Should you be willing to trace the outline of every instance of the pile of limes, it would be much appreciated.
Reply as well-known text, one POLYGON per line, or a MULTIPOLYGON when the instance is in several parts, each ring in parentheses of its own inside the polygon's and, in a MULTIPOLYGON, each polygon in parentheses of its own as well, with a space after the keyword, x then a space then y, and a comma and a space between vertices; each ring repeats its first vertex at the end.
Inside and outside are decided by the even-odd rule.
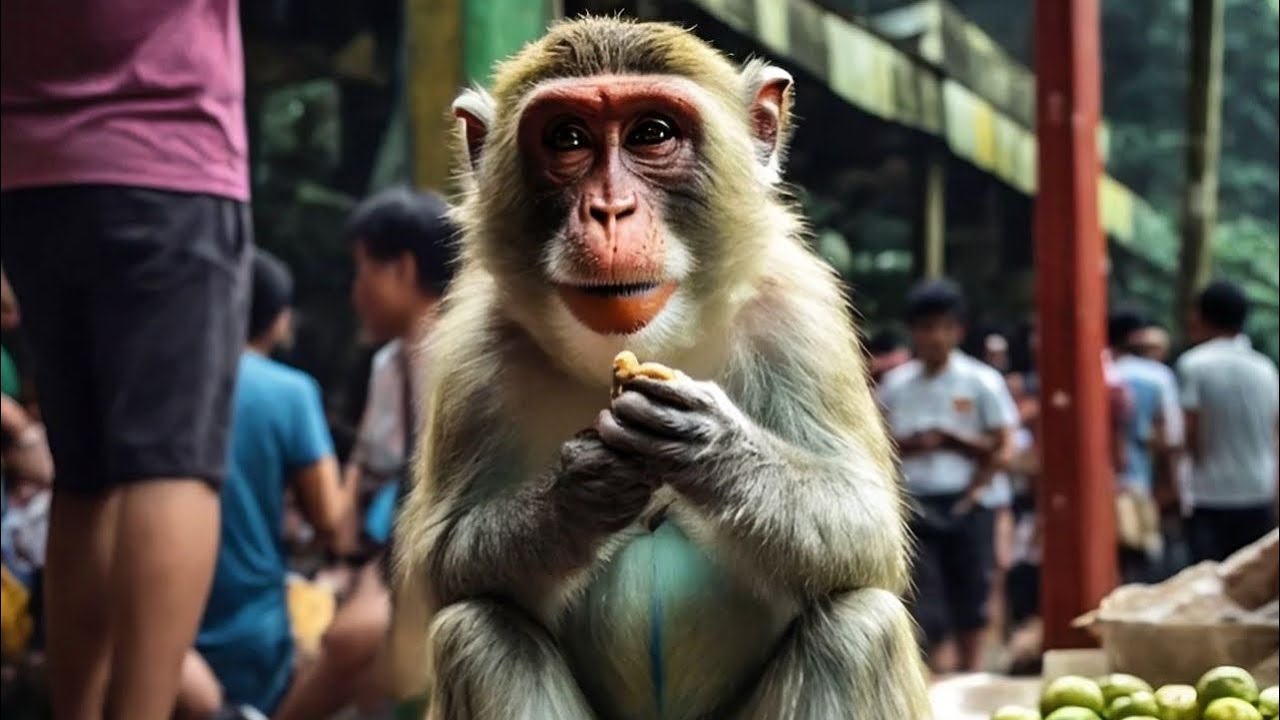
POLYGON ((1043 690, 1039 710, 1012 706, 999 709, 991 716, 991 720, 1274 720, 1280 717, 1280 688, 1273 686, 1261 691, 1251 674, 1239 667, 1220 666, 1204 674, 1194 687, 1187 685, 1167 685, 1155 690, 1141 678, 1125 674, 1111 674, 1095 680, 1079 676, 1063 676, 1048 684, 1043 690))

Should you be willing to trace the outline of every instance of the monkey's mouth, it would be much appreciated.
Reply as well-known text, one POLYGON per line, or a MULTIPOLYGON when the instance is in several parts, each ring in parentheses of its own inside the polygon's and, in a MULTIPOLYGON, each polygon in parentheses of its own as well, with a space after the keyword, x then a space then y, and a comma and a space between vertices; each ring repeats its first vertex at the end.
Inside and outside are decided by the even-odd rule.
POLYGON ((603 334, 630 334, 638 331, 651 322, 663 309, 677 288, 677 283, 672 281, 663 282, 651 281, 628 283, 571 285, 565 283, 558 286, 559 294, 572 314, 581 322, 594 331, 603 334))
POLYGON ((662 284, 658 282, 644 282, 642 283, 585 285, 574 286, 573 289, 593 297, 604 298, 611 298, 618 297, 625 298, 642 296, 658 289, 662 284))

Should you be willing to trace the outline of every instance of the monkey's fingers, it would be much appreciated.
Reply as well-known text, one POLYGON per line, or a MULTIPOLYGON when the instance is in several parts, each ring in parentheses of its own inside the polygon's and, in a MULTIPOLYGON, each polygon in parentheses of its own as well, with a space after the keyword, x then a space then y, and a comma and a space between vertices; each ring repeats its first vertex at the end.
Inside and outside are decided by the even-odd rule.
POLYGON ((622 454, 651 458, 661 457, 673 454, 676 450, 678 443, 654 435, 639 429, 622 424, 611 410, 603 410, 598 416, 596 426, 602 441, 606 446, 622 454))
POLYGON ((697 390, 697 384, 681 372, 673 381, 660 381, 644 377, 637 377, 626 382, 624 389, 638 392, 657 402, 685 410, 701 410, 707 406, 707 402, 697 390))
POLYGON ((662 437, 671 439, 700 440, 705 438, 710 434, 704 423, 705 416, 697 412, 693 412, 665 403, 657 401, 639 392, 627 392, 613 402, 613 412, 625 427, 635 428, 662 437))

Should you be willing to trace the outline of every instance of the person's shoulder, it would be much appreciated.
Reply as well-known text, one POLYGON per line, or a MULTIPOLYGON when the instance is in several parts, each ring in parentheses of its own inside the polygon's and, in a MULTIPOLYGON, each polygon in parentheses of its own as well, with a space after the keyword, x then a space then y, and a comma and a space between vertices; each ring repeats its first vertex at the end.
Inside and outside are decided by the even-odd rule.
POLYGON ((1258 373, 1269 378, 1275 378, 1280 377, 1280 373, 1271 358, 1256 350, 1250 349, 1248 355, 1250 363, 1258 373))
POLYGON ((957 353, 953 359, 956 369, 986 390, 994 390, 1004 388, 1005 382, 1003 375, 993 367, 970 355, 963 353, 957 353))
POLYGON ((1203 344, 1188 349, 1180 355, 1176 363, 1177 371, 1182 374, 1199 370, 1206 362, 1211 362, 1213 355, 1213 349, 1203 344))
POLYGON ((892 390, 918 377, 921 372, 922 365, 918 359, 911 359, 885 373, 881 381, 881 391, 892 390))
POLYGON ((245 359, 245 365, 246 371, 254 373, 259 377, 268 381, 274 392, 295 395, 319 394, 319 385, 314 377, 302 370, 272 359, 259 356, 247 355, 245 359))
POLYGON ((386 343, 374 353, 370 366, 370 377, 377 377, 392 372, 397 372, 399 365, 397 358, 402 344, 402 340, 396 339, 386 343))

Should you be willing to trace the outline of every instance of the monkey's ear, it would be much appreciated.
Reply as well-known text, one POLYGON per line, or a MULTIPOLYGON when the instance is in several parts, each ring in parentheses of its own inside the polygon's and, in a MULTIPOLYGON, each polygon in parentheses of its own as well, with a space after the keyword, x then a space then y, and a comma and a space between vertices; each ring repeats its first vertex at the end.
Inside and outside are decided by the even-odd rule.
POLYGON ((793 89, 793 77, 783 69, 755 60, 745 67, 743 73, 749 95, 749 118, 751 132, 760 150, 760 160, 765 167, 776 173, 780 171, 790 132, 793 89))
POLYGON ((479 163, 488 131, 492 123, 494 112, 494 100, 484 89, 475 88, 463 91, 452 105, 453 116, 458 119, 459 133, 467 154, 470 169, 474 172, 479 163))

